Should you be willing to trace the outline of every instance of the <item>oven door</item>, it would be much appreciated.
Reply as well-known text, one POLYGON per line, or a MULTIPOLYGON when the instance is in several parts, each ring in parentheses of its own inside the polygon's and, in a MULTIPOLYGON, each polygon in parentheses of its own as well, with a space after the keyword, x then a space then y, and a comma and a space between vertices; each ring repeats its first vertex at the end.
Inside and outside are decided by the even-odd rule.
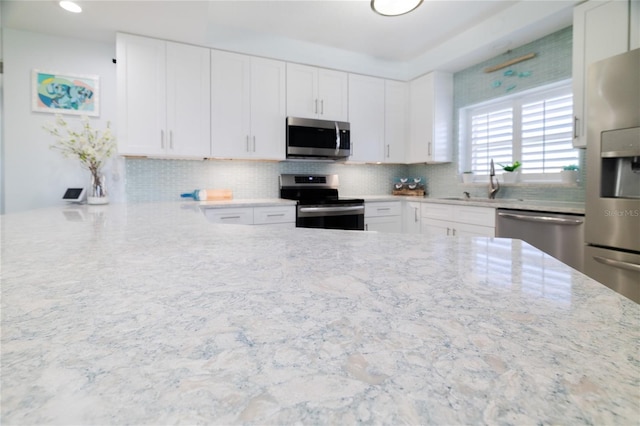
POLYGON ((297 210, 296 227, 353 230, 364 230, 364 203, 356 203, 354 204, 340 204, 298 205, 297 210))

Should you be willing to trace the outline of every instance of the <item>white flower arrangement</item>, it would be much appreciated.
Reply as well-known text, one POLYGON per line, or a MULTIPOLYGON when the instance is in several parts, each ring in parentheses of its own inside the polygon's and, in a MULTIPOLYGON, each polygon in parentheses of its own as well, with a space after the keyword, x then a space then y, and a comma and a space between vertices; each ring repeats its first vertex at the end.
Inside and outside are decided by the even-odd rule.
POLYGON ((76 158, 80 160, 82 166, 89 170, 95 182, 100 182, 100 177, 101 169, 105 161, 109 159, 115 152, 116 148, 116 139, 111 131, 109 121, 107 124, 106 129, 102 132, 93 129, 90 124, 87 116, 81 116, 81 128, 79 131, 71 128, 61 115, 57 114, 53 123, 48 123, 43 126, 44 130, 56 137, 56 141, 51 146, 52 149, 58 150, 66 157, 76 158))

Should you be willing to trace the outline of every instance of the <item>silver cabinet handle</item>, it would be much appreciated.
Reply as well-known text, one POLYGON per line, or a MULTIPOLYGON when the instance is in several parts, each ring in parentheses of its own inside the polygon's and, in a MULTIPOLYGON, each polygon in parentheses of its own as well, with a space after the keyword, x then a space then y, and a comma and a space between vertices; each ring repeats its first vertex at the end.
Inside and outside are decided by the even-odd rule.
POLYGON ((318 99, 315 99, 314 113, 317 114, 318 112, 318 99))
POLYGON ((578 138, 579 120, 578 116, 574 116, 574 133, 573 138, 576 139, 578 138))
POLYGON ((392 209, 388 207, 387 207, 385 208, 377 208, 377 211, 388 211, 392 209))
POLYGON ((164 149, 165 147, 165 137, 164 130, 161 130, 161 148, 164 149))
POLYGON ((169 132, 169 148, 172 149, 173 149, 173 133, 171 129, 169 132))
POLYGON ((600 263, 617 268, 631 271, 636 272, 640 272, 640 265, 632 263, 611 259, 599 256, 593 256, 593 259, 600 263))
POLYGON ((452 230, 452 235, 455 236, 456 236, 456 231, 454 227, 452 230))
POLYGON ((414 207, 414 218, 415 222, 418 222, 419 217, 418 214, 418 208, 416 207, 414 207))
POLYGON ((267 217, 279 217, 284 216, 284 213, 280 213, 276 214, 267 214, 267 217))
POLYGON ((322 116, 324 113, 324 101, 322 100, 321 99, 320 104, 321 108, 320 113, 322 116))
POLYGON ((451 235, 450 234, 450 229, 451 228, 447 227, 447 236, 451 235))
POLYGON ((238 219, 241 217, 239 216, 224 216, 219 218, 222 220, 233 219, 238 219))
POLYGON ((246 135, 246 151, 249 152, 250 152, 249 141, 249 135, 246 135))
POLYGON ((562 225, 567 225, 574 226, 583 224, 583 219, 570 219, 554 217, 546 216, 532 216, 510 213, 498 212, 498 216, 509 218, 517 220, 527 221, 534 222, 539 222, 562 225))
POLYGON ((253 152, 256 152, 256 138, 254 134, 253 139, 253 152))
POLYGON ((428 156, 431 156, 432 154, 432 142, 428 142, 428 156))

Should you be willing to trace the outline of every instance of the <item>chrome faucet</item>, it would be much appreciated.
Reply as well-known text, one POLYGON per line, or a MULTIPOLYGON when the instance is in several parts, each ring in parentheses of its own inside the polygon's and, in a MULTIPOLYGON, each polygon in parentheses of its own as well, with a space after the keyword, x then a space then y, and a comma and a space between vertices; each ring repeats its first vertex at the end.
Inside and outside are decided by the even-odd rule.
POLYGON ((493 159, 491 159, 490 166, 490 172, 489 193, 489 199, 495 199, 496 193, 499 191, 500 187, 497 177, 494 184, 495 172, 494 163, 493 159))

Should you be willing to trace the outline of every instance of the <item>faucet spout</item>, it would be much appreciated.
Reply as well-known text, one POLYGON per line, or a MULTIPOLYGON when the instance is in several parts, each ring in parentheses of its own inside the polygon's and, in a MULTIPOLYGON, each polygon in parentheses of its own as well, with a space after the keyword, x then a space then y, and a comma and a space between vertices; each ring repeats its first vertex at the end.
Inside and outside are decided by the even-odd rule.
POLYGON ((495 199, 496 194, 500 189, 500 185, 498 181, 495 177, 495 170, 494 163, 493 159, 491 159, 490 164, 490 168, 489 191, 489 199, 495 199), (495 178, 495 183, 494 181, 495 178))

